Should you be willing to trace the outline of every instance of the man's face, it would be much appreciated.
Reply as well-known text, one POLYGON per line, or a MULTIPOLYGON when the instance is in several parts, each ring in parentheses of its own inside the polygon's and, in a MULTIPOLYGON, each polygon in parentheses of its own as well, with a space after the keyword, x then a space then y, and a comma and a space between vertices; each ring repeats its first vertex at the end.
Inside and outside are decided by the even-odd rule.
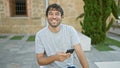
POLYGON ((62 17, 60 12, 54 9, 52 9, 48 11, 48 17, 47 15, 48 22, 51 27, 55 27, 59 26, 60 22, 61 24, 62 17))

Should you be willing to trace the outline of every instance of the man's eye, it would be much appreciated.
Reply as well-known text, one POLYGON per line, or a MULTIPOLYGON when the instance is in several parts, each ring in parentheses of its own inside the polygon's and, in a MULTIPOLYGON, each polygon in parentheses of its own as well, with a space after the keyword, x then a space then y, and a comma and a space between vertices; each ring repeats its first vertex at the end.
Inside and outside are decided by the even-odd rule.
POLYGON ((56 13, 56 15, 61 15, 58 13, 56 13))
POLYGON ((54 14, 58 16, 62 14, 59 13, 54 14))
POLYGON ((53 13, 49 13, 49 15, 53 15, 53 13))

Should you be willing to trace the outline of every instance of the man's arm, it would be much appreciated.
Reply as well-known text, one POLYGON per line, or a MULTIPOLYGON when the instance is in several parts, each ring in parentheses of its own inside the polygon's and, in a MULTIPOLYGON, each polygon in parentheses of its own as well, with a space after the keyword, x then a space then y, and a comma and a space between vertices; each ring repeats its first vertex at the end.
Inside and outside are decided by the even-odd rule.
POLYGON ((44 53, 41 53, 37 54, 37 60, 39 65, 47 65, 54 62, 54 61, 58 61, 62 62, 66 59, 70 57, 70 53, 66 53, 61 52, 57 53, 54 55, 53 55, 46 57, 45 58, 44 53))
POLYGON ((86 58, 84 54, 80 45, 81 44, 76 44, 78 45, 74 45, 74 48, 78 58, 83 68, 89 68, 89 66, 86 58))
POLYGON ((51 56, 47 57, 44 56, 44 53, 41 53, 37 54, 37 60, 39 65, 46 65, 51 63, 55 61, 55 56, 51 56))

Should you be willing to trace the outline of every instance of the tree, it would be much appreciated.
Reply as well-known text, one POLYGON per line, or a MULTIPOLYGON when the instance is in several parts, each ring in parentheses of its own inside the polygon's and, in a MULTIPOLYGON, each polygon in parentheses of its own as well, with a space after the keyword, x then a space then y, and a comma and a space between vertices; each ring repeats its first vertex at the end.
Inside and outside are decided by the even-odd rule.
MULTIPOLYGON (((84 18, 83 22, 80 22, 82 26, 83 29, 82 33, 88 36, 92 39, 92 44, 96 44, 104 41, 106 37, 106 33, 112 24, 113 22, 113 18, 111 18, 111 20, 107 26, 107 23, 106 22, 111 13, 112 13, 115 18, 118 18, 118 9, 116 5, 114 0, 83 0, 85 4, 84 7, 84 18)), ((80 17, 81 16, 77 17, 80 18, 80 17)))
POLYGON ((119 15, 120 17, 120 0, 118 0, 118 5, 119 15))

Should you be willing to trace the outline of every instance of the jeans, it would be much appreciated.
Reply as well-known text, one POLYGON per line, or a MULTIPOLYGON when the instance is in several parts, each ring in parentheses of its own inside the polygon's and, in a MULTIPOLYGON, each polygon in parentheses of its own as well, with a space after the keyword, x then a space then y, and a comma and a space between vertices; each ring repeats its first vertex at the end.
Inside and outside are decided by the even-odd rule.
POLYGON ((69 68, 75 68, 75 66, 69 66, 71 67, 66 67, 69 68))

